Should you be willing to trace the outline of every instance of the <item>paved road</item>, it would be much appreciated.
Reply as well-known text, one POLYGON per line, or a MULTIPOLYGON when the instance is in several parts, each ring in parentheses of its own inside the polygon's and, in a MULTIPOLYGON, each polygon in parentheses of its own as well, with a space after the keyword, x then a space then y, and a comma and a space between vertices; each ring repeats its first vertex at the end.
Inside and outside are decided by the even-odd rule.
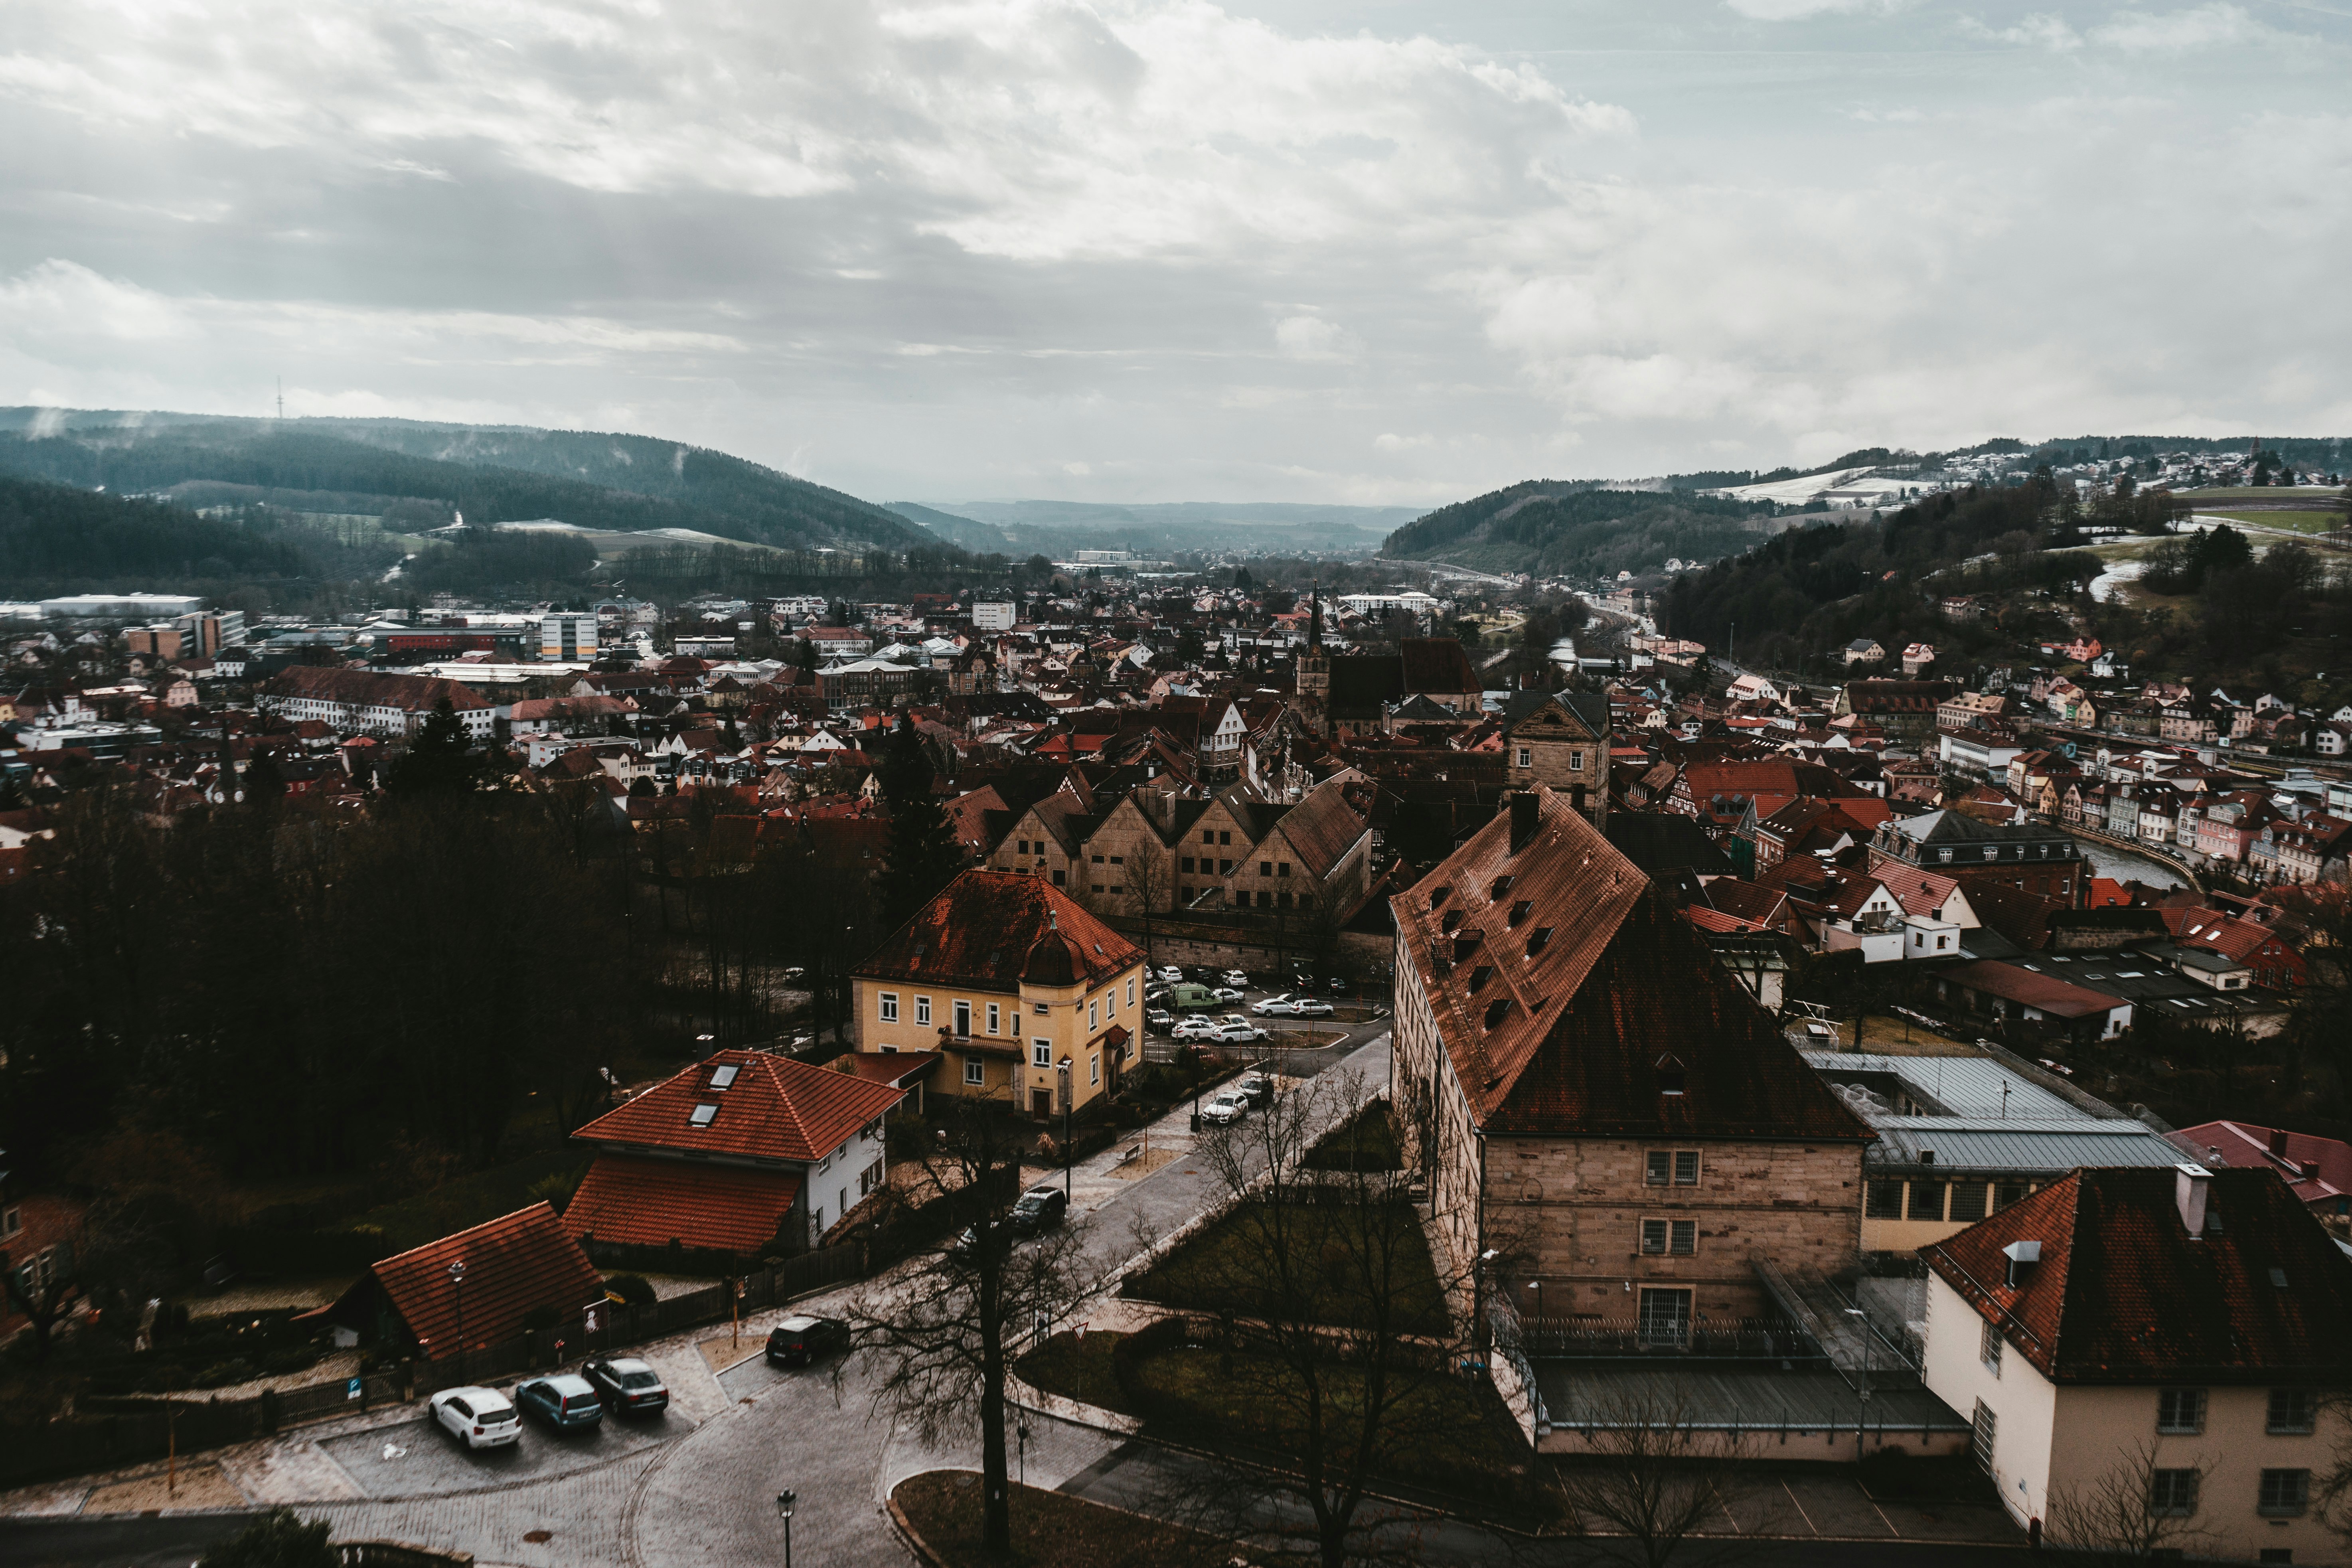
MULTIPOLYGON (((793 1528, 795 1558, 818 1564, 899 1564, 910 1562, 881 1507, 897 1482, 924 1468, 977 1467, 977 1437, 935 1450, 872 1412, 870 1380, 854 1366, 838 1381, 824 1373, 772 1371, 756 1356, 711 1376, 696 1344, 719 1333, 706 1328, 651 1352, 672 1385, 675 1405, 662 1421, 604 1431, 580 1443, 530 1430, 521 1454, 466 1454, 418 1422, 386 1414, 359 1432, 316 1428, 217 1457, 259 1501, 288 1501, 332 1522, 337 1540, 389 1539, 470 1552, 483 1564, 664 1568, 781 1561, 783 1538, 772 1500, 787 1486, 800 1495, 793 1528)), ((1216 1178, 1188 1131, 1189 1106, 1152 1128, 1154 1150, 1177 1155, 1147 1175, 1118 1174, 1115 1150, 1073 1173, 1076 1222, 1088 1225, 1088 1258, 1104 1268, 1131 1257, 1145 1239, 1171 1233, 1216 1198, 1216 1178)), ((0 1564, 184 1565, 240 1515, 0 1521, 0 1564)), ((1030 1484, 1055 1487, 1104 1464, 1124 1440, 1034 1414, 1021 1459, 1030 1484)), ((1386 1085, 1386 1035, 1345 1056, 1370 1092, 1386 1085)), ((78 1505, 53 1488, 0 1500, 21 1511, 78 1505)), ((742 1344, 756 1347, 777 1311, 746 1322, 742 1344)), ((849 1291, 798 1306, 839 1311, 849 1291)))

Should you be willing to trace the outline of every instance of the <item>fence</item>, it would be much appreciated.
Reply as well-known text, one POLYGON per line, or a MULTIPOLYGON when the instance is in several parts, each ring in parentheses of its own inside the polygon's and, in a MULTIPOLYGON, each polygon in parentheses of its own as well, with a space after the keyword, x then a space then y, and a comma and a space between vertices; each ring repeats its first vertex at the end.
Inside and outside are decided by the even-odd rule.
MULTIPOLYGON (((604 1308, 593 1332, 577 1315, 567 1322, 434 1363, 404 1363, 396 1369, 234 1399, 112 1395, 82 1397, 77 1416, 53 1421, 0 1426, 0 1488, 162 1458, 171 1447, 184 1453, 268 1436, 282 1429, 403 1402, 458 1384, 495 1381, 730 1319, 738 1309, 737 1299, 723 1283, 654 1302, 604 1308)), ((865 1276, 865 1249, 846 1246, 815 1252, 743 1276, 740 1310, 746 1314, 865 1276)), ((399 1565, 448 1560, 380 1556, 361 1561, 399 1565)))
POLYGON ((1826 1353, 1809 1333, 1788 1322, 1767 1319, 1741 1319, 1724 1323, 1682 1320, 1566 1319, 1522 1315, 1517 1321, 1517 1344, 1529 1357, 1611 1358, 1668 1355, 1692 1360, 1826 1362, 1826 1353))
POLYGON ((403 1542, 350 1542, 336 1543, 331 1547, 341 1568, 469 1568, 476 1559, 468 1552, 445 1552, 403 1542))

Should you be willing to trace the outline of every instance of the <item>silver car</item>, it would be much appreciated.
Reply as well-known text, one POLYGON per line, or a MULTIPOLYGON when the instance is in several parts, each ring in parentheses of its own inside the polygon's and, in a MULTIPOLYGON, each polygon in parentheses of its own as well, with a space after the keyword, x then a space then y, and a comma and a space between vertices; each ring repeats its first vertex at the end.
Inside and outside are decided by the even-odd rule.
POLYGON ((1228 1125, 1241 1121, 1248 1110, 1248 1102, 1240 1093, 1228 1091, 1220 1094, 1207 1103, 1201 1112, 1203 1121, 1213 1125, 1228 1125))

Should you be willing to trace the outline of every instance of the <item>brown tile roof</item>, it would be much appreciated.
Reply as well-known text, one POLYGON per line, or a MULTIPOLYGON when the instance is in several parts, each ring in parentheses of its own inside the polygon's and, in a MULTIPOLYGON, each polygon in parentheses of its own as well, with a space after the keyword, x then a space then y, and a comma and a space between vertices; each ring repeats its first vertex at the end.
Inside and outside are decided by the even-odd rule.
POLYGON ((1704 940, 1638 869, 1556 791, 1533 792, 1538 816, 1533 836, 1518 852, 1511 848, 1515 802, 1392 905, 1402 961, 1413 963, 1475 1117, 1489 1132, 1551 1135, 1646 1133, 1864 1142, 1874 1136, 1785 1042, 1773 1022, 1715 961, 1704 940), (1684 1092, 1664 1093, 1679 1072, 1684 1092))
POLYGON ((1099 983, 1142 961, 1141 951, 1042 878, 978 868, 965 871, 855 969, 858 977, 1016 992, 1023 982, 1051 987, 1099 983))
POLYGON ((863 1051, 847 1053, 827 1064, 828 1070, 847 1070, 866 1080, 903 1089, 910 1079, 928 1074, 942 1058, 939 1051, 900 1052, 863 1051))
POLYGON ((1404 638, 1399 645, 1402 662, 1403 689, 1405 693, 1464 693, 1482 690, 1482 682, 1457 638, 1404 638))
POLYGON ((396 709, 405 712, 428 712, 446 699, 458 713, 492 708, 493 704, 459 682, 451 679, 318 666, 291 666, 272 678, 259 689, 269 696, 307 699, 356 706, 396 709))
POLYGON ((1366 831, 1366 822, 1349 803, 1344 785, 1335 780, 1318 786, 1281 816, 1276 827, 1297 852, 1307 875, 1319 878, 1327 874, 1358 843, 1366 831))
POLYGON ((2266 1170, 2212 1171, 2209 1211, 2221 1215, 2221 1233, 2191 1238, 2177 1207, 2175 1167, 2084 1169, 1953 1237, 1920 1249, 1923 1259, 1985 1318, 2002 1322, 2011 1343, 2053 1382, 2131 1384, 2189 1377, 2217 1383, 2263 1383, 2286 1374, 2338 1378, 2352 1371, 2352 1345, 2341 1330, 2352 1318, 2352 1264, 2284 1184, 2266 1170), (2010 1289, 2004 1247, 2025 1239, 2041 1243, 2041 1258, 2010 1289))
POLYGON ((600 1276, 548 1203, 541 1203, 377 1262, 371 1270, 377 1283, 429 1358, 442 1361, 456 1352, 461 1307, 464 1340, 469 1349, 502 1342, 521 1333, 524 1318, 537 1308, 551 1307, 568 1317, 604 1296, 600 1276), (462 1290, 449 1278, 451 1263, 466 1264, 462 1290))
POLYGON ((564 1229, 573 1237, 629 1245, 666 1247, 674 1239, 685 1247, 745 1254, 756 1253, 775 1239, 801 1189, 801 1177, 784 1172, 688 1163, 682 1161, 601 1153, 562 1216, 564 1229))
POLYGON ((782 1163, 809 1163, 823 1158, 902 1099, 901 1090, 760 1051, 721 1050, 579 1129, 572 1137, 589 1143, 683 1151, 782 1163), (690 1120, 702 1104, 719 1108, 707 1126, 696 1127, 690 1120), (712 1087, 716 1077, 727 1066, 737 1069, 732 1084, 723 1089, 712 1087))
POLYGON ((2059 1018, 2081 1017, 2126 1005, 2121 998, 2079 986, 2053 975, 2001 961, 1983 960, 1946 971, 1939 978, 1957 985, 1996 996, 2059 1018))

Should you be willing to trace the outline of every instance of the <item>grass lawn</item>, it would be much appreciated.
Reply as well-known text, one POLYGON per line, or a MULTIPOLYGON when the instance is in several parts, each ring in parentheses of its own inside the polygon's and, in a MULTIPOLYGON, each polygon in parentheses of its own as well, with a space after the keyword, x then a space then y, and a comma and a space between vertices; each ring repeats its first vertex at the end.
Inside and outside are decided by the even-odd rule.
POLYGON ((2315 534, 2324 533, 2343 528, 2347 521, 2345 511, 2276 510, 2237 508, 2228 510, 2199 510, 2198 517, 2218 517, 2257 527, 2315 534))
POLYGON ((529 1205, 530 1187, 551 1175, 578 1176, 591 1161, 586 1151, 569 1146, 542 1151, 501 1166, 445 1181, 429 1191, 372 1209, 341 1226, 346 1229, 372 1228, 381 1231, 385 1256, 414 1247, 529 1205))
POLYGON ((1119 1331, 1092 1331, 1082 1337, 1071 1331, 1058 1332, 1015 1362, 1014 1373, 1030 1385, 1048 1393, 1131 1415, 1140 1415, 1120 1386, 1113 1366, 1113 1352, 1129 1336, 1119 1331))
POLYGON ((1386 1100, 1375 1100, 1368 1102, 1349 1122, 1326 1135, 1307 1154, 1303 1163, 1309 1169, 1334 1171, 1394 1171, 1402 1168, 1402 1152, 1386 1100))
MULTIPOLYGON (((1360 1238, 1369 1233, 1385 1248, 1395 1308, 1391 1320, 1400 1332, 1438 1334, 1449 1324, 1446 1305, 1417 1218, 1409 1205, 1398 1205, 1392 1213, 1365 1214, 1344 1204, 1297 1205, 1296 1257, 1320 1259, 1324 1289, 1313 1307, 1317 1321, 1344 1327, 1371 1327, 1370 1305, 1351 1283, 1357 1273, 1349 1259, 1360 1238)), ((1205 1312, 1233 1311, 1247 1318, 1268 1315, 1263 1281, 1269 1276, 1263 1243, 1249 1211, 1238 1208, 1216 1220, 1140 1276, 1131 1277, 1127 1294, 1173 1307, 1205 1312)))
POLYGON ((980 1478, 976 1472, 939 1470, 921 1473, 900 1483, 891 1496, 909 1522, 940 1561, 953 1568, 986 1563, 991 1568, 1093 1568, 1115 1563, 1125 1568, 1210 1568, 1234 1558, 1234 1544, 1202 1533, 1054 1491, 1013 1484, 1008 1502, 1013 1551, 1008 1554, 989 1553, 981 1544, 982 1506, 980 1478))

